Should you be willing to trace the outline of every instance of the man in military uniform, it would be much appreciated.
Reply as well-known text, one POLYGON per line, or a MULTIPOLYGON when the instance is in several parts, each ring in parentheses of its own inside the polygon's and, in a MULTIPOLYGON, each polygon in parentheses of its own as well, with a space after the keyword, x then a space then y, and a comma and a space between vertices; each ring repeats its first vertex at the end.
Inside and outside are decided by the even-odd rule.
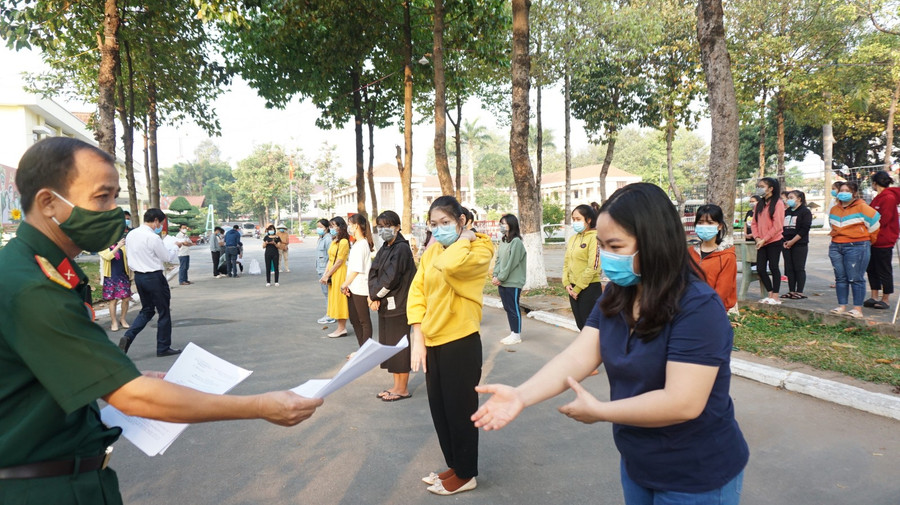
POLYGON ((210 395, 161 380, 161 373, 142 374, 93 320, 81 297, 88 280, 73 258, 83 250, 98 251, 120 239, 124 225, 123 213, 114 203, 120 187, 111 156, 79 140, 59 137, 39 141, 22 156, 16 178, 25 218, 13 240, 0 251, 0 356, 0 502, 4 504, 122 504, 115 472, 109 466, 109 447, 122 430, 102 425, 96 400, 102 398, 126 414, 173 422, 192 422, 258 418, 282 425, 294 425, 310 417, 323 401, 304 398, 287 391, 250 396, 210 395))

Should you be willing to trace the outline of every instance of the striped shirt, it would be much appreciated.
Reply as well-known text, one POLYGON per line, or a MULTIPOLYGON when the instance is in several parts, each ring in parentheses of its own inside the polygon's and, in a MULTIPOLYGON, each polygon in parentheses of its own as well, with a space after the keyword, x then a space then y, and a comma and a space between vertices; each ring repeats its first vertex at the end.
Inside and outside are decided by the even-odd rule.
POLYGON ((858 197, 845 207, 840 203, 831 208, 829 219, 830 225, 832 229, 831 234, 833 243, 847 243, 867 241, 875 243, 880 226, 880 214, 858 197))

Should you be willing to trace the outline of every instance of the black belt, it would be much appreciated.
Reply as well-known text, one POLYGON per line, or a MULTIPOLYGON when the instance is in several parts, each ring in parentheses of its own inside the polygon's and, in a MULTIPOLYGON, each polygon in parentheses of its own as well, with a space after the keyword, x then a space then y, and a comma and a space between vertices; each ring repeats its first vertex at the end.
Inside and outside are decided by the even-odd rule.
POLYGON ((45 478, 79 474, 107 468, 113 448, 109 446, 104 454, 92 457, 78 458, 70 460, 51 461, 34 463, 4 468, 0 468, 0 480, 15 479, 45 478))

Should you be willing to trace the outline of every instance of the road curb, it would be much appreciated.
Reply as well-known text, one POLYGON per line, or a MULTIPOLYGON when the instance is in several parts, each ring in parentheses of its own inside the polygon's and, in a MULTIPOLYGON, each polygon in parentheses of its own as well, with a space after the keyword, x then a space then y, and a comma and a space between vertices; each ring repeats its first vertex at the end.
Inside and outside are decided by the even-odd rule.
MULTIPOLYGON (((731 358, 731 374, 779 388, 813 397, 877 415, 900 420, 900 398, 872 392, 856 387, 798 372, 789 371, 740 359, 731 358)), ((576 332, 579 331, 574 321, 570 318, 543 311, 528 312, 527 317, 549 324, 576 332)), ((502 303, 497 297, 484 296, 484 305, 495 308, 502 308, 502 303)))

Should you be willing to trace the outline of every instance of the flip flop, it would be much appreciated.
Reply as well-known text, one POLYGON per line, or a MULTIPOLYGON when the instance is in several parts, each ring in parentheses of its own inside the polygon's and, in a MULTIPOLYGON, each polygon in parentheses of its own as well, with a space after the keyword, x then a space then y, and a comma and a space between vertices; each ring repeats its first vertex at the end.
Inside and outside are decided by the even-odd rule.
POLYGON ((377 394, 375 398, 382 399, 387 395, 389 395, 394 394, 387 390, 383 390, 383 391, 377 394))
POLYGON ((395 393, 391 393, 383 397, 382 396, 382 401, 387 402, 392 402, 406 399, 411 398, 412 394, 403 395, 399 395, 395 393))
POLYGON ((792 299, 793 297, 792 293, 786 293, 781 295, 780 294, 780 298, 785 299, 792 299))
POLYGON ((803 293, 795 293, 795 299, 808 299, 808 297, 807 296, 802 294, 803 293))

